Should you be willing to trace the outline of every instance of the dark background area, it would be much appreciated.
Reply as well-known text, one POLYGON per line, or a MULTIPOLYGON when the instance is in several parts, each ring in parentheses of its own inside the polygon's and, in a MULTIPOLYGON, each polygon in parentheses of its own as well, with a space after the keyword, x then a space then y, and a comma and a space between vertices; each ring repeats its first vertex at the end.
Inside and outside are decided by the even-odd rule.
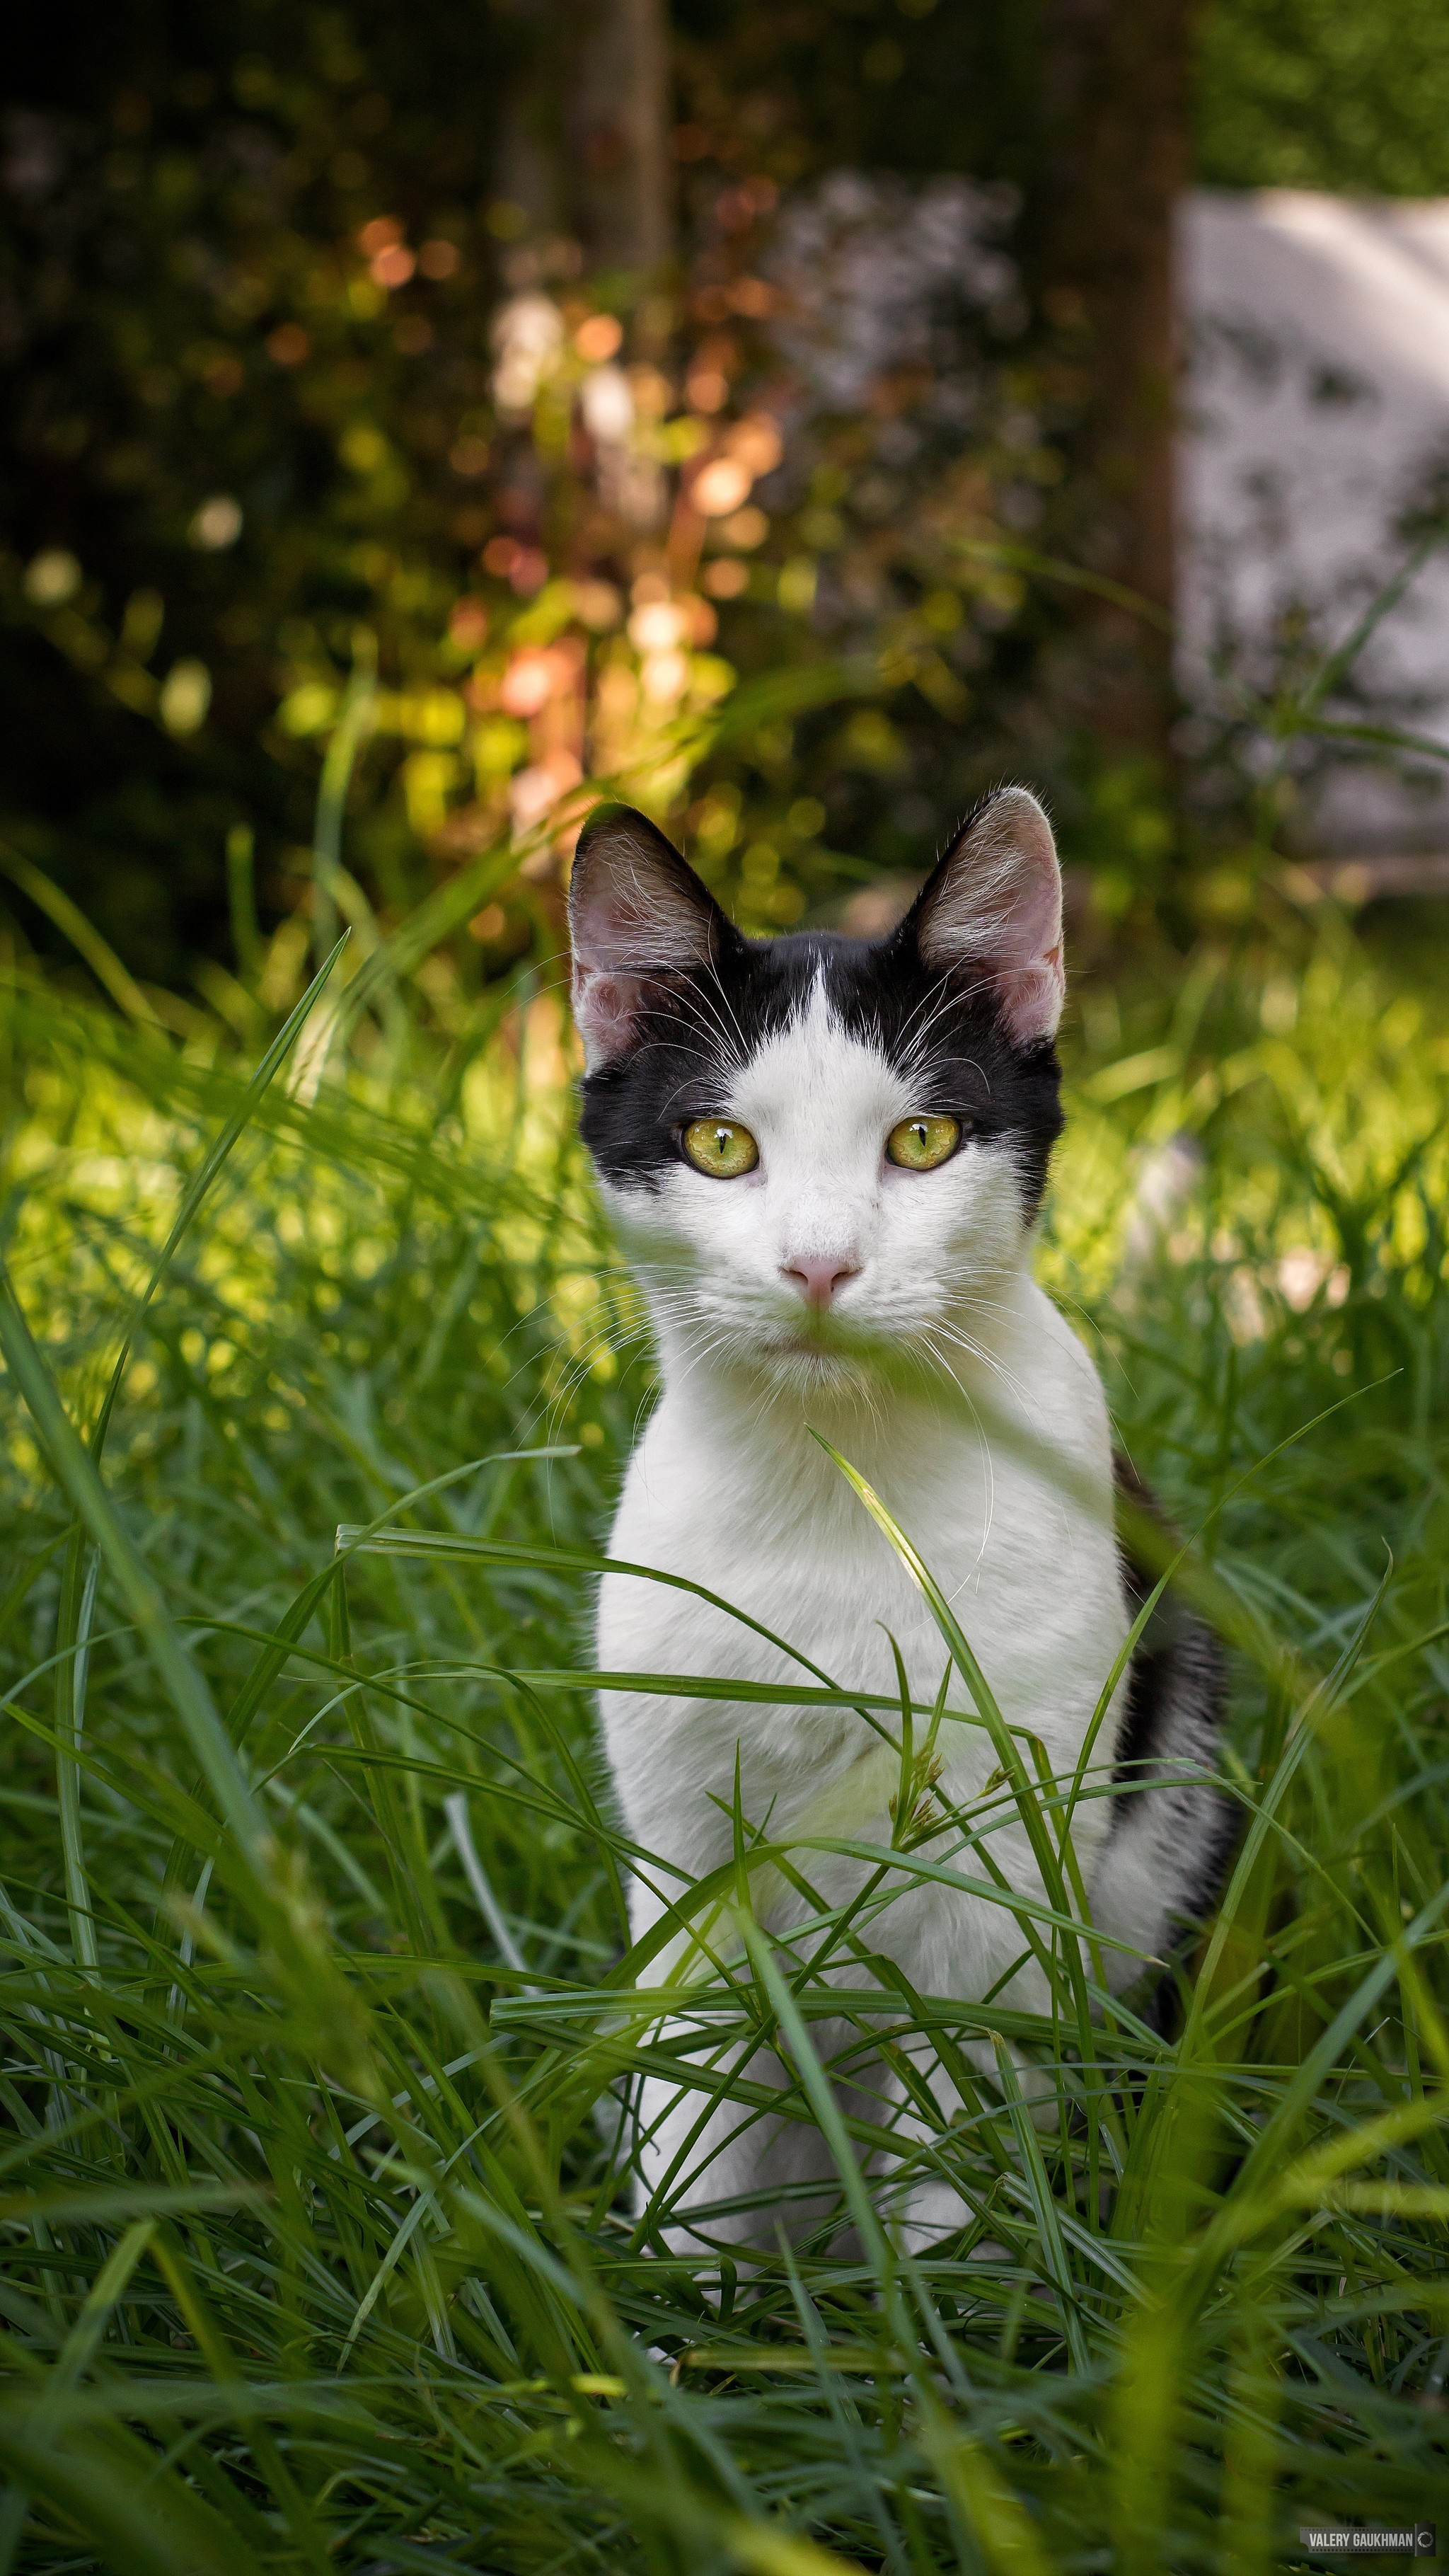
MULTIPOLYGON (((0 265, 0 681, 8 717, 0 802, 2 839, 74 898, 136 974, 180 987, 203 955, 231 959, 227 836, 252 834, 264 927, 304 900, 318 746, 277 721, 300 677, 347 669, 362 625, 396 690, 458 671, 448 623, 465 595, 497 616, 509 593, 479 565, 516 471, 493 412, 488 318, 530 242, 572 241, 579 275, 665 369, 687 369, 722 237, 720 209, 754 186, 743 251, 766 245, 775 207, 838 168, 1007 183, 1023 297, 1008 329, 979 325, 995 414, 1024 413, 1044 467, 1033 542, 1167 605, 1171 595, 1168 211, 1181 184, 1298 184, 1426 194, 1449 188, 1449 28, 1427 0, 1217 0, 1194 15, 1180 0, 1041 0, 1032 8, 979 0, 817 0, 775 10, 680 0, 659 33, 669 157, 643 213, 607 124, 609 81, 638 82, 585 10, 544 5, 284 8, 278 1, 29 11, 10 30, 0 265), (433 256, 397 294, 370 287, 356 239, 381 216, 433 256), (629 261, 652 222, 662 259, 629 261)), ((1171 758, 1171 685, 1161 640, 1079 597, 1030 591, 978 624, 949 685, 890 704, 889 753, 852 767, 830 722, 799 732, 791 791, 827 789, 828 841, 885 870, 905 863, 921 821, 1017 760, 1050 777, 1080 864, 1136 833, 1143 869, 1192 864, 1171 758)), ((418 900, 449 860, 417 827, 384 754, 353 823, 355 864, 385 920, 418 900)), ((747 674, 823 650, 832 639, 752 595, 722 613, 723 650, 747 674)), ((908 617, 942 594, 933 568, 907 559, 922 486, 906 472, 894 484, 902 540, 891 612, 908 617)), ((804 481, 768 501, 783 560, 800 557, 804 481)), ((46 949, 56 933, 23 895, 6 893, 22 936, 46 949)), ((994 492, 1004 483, 996 427, 972 429, 994 492)), ((768 762, 731 790, 769 808, 768 762)), ((744 321, 741 367, 769 370, 744 321)))

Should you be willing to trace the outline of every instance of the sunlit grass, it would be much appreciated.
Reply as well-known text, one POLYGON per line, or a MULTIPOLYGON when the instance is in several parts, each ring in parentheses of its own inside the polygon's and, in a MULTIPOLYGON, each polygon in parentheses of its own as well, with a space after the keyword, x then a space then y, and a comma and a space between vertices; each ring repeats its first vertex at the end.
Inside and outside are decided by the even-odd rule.
MULTIPOLYGON (((1168 989, 1086 990, 1042 1271, 1100 1353, 1126 1446, 1162 1489, 1232 1620, 1236 1717, 1226 1770, 1247 1834, 1226 1909, 1185 1983, 1183 2036, 1164 2048, 1129 2007, 1082 2018, 1080 1944, 1046 1935, 1060 2001, 1047 2018, 904 1996, 881 1977, 852 1989, 848 2048, 984 2064, 970 2115, 919 2150, 961 2193, 960 2237, 914 2262, 891 2240, 878 2169, 900 2148, 880 2119, 842 2118, 815 2049, 838 2049, 842 1993, 762 1919, 767 1851, 701 1903, 727 1931, 682 1999, 727 2052, 753 2032, 793 2066, 792 2113, 825 2126, 841 2170, 841 2217, 745 2266, 663 2250, 663 2209, 633 2221, 607 2088, 682 2062, 657 1959, 630 1956, 621 1892, 632 1857, 608 1810, 587 1696, 589 1576, 650 1369, 571 1139, 560 1026, 547 998, 431 1049, 405 1031, 314 1084, 284 1066, 259 1098, 154 1292, 96 1466, 46 1410, 51 1381, 91 1442, 129 1314, 249 1071, 219 1042, 177 1044, 21 982, 4 1002, 10 1088, 5 1255, 36 1349, 9 1308, 1 1615, 10 1753, 0 1789, 5 2012, 0 2567, 628 2570, 1247 2569, 1294 2564, 1301 2520, 1431 2515, 1441 2486, 1449 2324, 1446 1974, 1445 1236, 1449 1026, 1329 936, 1197 955, 1168 989), (1027 2115, 1006 2041, 1038 2061, 1061 2116, 1027 2115)), ((1006 1783, 979 1838, 1037 1793, 1006 1783)))

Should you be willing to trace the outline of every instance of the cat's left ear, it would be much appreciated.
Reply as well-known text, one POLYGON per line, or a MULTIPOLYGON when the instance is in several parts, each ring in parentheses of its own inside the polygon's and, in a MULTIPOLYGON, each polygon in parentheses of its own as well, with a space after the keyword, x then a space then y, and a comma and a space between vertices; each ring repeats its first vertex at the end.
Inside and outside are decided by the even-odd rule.
POLYGON ((667 1001, 671 976, 714 964, 737 935, 701 880, 650 818, 630 807, 602 806, 590 816, 579 839, 569 884, 569 921, 573 958, 572 1003, 590 1075, 631 1051, 641 1016, 649 1002, 667 1001))
POLYGON ((1049 820, 1034 795, 1020 786, 1001 787, 976 810, 938 864, 902 927, 913 934, 919 954, 928 966, 974 969, 992 992, 1011 1035, 1022 1045, 1053 1037, 1059 1022, 1065 995, 1061 874, 1049 820))

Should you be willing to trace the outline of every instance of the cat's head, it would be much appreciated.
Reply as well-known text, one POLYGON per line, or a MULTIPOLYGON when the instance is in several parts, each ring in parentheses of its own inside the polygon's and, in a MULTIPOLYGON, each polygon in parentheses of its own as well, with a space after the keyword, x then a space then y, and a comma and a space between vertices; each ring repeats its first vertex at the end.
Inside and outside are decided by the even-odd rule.
POLYGON ((627 1249, 646 1282, 665 1343, 715 1354, 805 1392, 896 1352, 943 1361, 1006 1270, 1019 1262, 1061 1122, 1054 1037, 1064 994, 1060 873, 1047 816, 1024 788, 1005 787, 968 818, 899 927, 877 942, 807 930, 760 942, 742 936, 659 829, 632 809, 598 810, 580 838, 570 889, 574 1011, 586 1054, 581 1126, 627 1249))

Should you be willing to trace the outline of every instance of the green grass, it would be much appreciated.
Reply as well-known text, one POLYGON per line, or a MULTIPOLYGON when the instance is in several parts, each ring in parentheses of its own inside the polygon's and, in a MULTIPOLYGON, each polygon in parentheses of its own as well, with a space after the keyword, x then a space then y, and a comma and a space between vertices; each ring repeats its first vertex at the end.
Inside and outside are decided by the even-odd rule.
MULTIPOLYGON (((1012 2036, 1047 2067, 1058 2116, 1027 2118, 1008 2057, 924 2155, 955 2178, 969 2222, 929 2260, 896 2251, 872 2195, 878 2125, 841 2119, 814 2041, 842 2012, 819 1955, 868 1924, 773 1940, 749 1913, 758 1853, 731 1878, 729 1937, 687 1999, 746 2115, 740 2040, 778 2041, 796 2076, 789 2107, 829 2133, 859 2251, 829 2226, 748 2266, 675 2259, 633 2218, 599 2098, 645 2066, 703 2082, 628 1946, 621 1891, 631 1857, 609 1813, 587 1695, 589 1571, 650 1374, 635 1301, 613 1267, 571 1136, 549 1004, 460 1036, 447 1060, 402 1026, 321 1073, 307 1039, 266 1085, 201 1028, 182 1044, 18 977, 2 1001, 7 1093, 4 1511, 3 2169, 0 2173, 0 2569, 653 2571, 1256 2570, 1302 2563, 1294 2534, 1308 2516, 1422 2517, 1443 2493, 1449 2315, 1446 1615, 1446 1023, 1349 945, 1259 934, 1122 1003, 1088 985, 1043 1271, 1099 1349, 1126 1444, 1201 1546, 1196 1579, 1234 1638, 1236 1716, 1227 1770, 1247 1831, 1224 1911, 1184 1982, 1183 2036, 1162 2047, 1130 2009, 1083 2014, 1091 1957, 1047 1932, 1059 2006, 1047 2019, 905 1995, 876 1974, 849 1995, 854 2030, 900 2063, 1012 2036), (101 1446, 96 1425, 130 1327, 135 1330, 101 1446)), ((1023 1773, 992 1812, 1060 1812, 1023 1773)))

